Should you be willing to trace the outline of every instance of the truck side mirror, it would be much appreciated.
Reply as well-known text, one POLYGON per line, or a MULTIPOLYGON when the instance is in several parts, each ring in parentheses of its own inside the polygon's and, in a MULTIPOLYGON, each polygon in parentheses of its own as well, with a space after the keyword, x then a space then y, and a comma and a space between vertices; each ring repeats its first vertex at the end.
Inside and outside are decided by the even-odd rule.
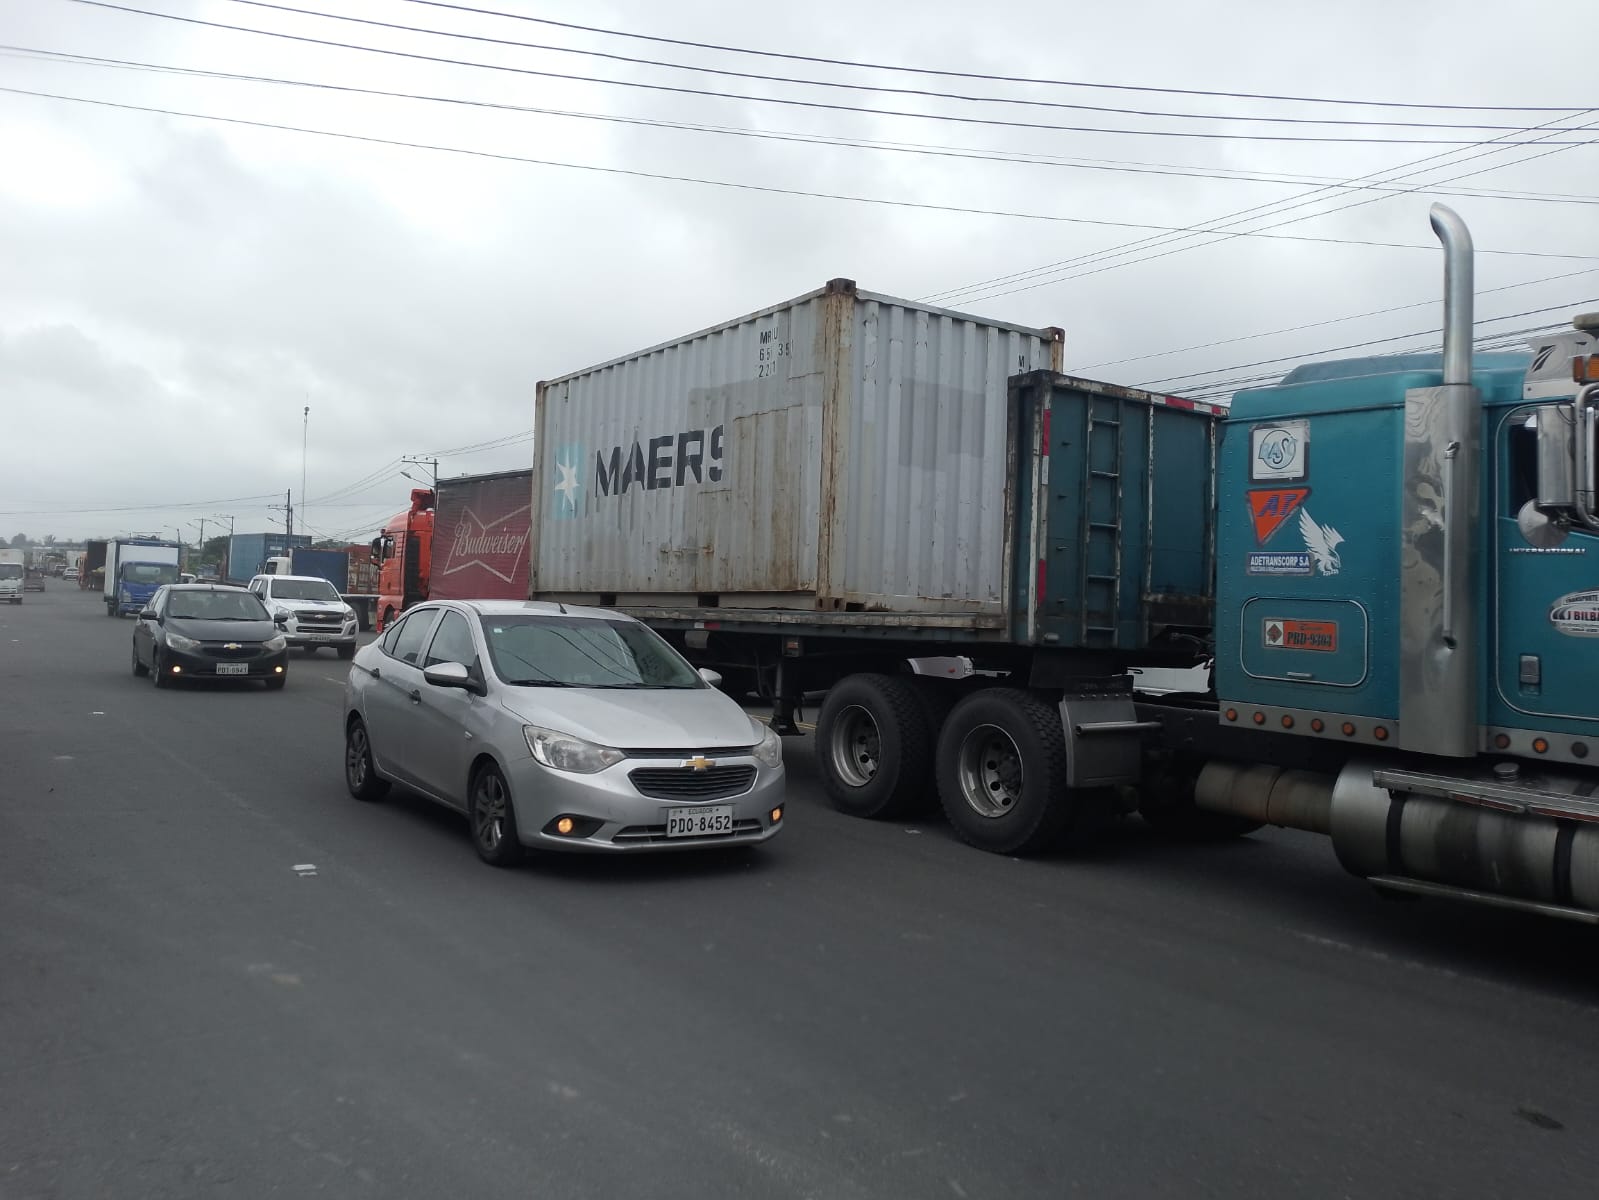
POLYGON ((1572 408, 1562 405, 1545 405, 1538 409, 1535 416, 1537 457, 1536 503, 1540 510, 1570 511, 1574 503, 1576 456, 1576 415, 1572 408))

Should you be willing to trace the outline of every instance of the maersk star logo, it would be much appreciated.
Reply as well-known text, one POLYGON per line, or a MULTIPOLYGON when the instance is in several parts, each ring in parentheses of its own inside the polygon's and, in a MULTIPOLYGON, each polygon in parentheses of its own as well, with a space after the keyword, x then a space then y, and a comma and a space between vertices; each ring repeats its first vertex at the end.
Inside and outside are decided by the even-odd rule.
POLYGON ((582 458, 582 451, 580 446, 560 447, 556 453, 557 480, 553 489, 557 497, 557 517, 576 517, 578 511, 577 498, 581 490, 579 474, 582 458))

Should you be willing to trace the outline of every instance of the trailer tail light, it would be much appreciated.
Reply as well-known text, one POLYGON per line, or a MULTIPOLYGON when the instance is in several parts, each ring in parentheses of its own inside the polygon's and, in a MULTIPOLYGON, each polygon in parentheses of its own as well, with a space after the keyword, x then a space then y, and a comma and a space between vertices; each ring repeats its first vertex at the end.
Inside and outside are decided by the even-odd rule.
POLYGON ((1585 356, 1578 356, 1572 359, 1572 376, 1574 381, 1580 384, 1599 382, 1599 353, 1585 356))

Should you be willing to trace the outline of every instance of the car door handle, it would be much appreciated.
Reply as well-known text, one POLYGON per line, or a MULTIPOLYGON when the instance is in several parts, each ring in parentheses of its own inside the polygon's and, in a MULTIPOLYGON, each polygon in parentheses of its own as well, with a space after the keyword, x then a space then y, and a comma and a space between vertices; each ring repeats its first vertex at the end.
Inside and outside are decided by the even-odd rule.
POLYGON ((412 689, 408 694, 410 700, 414 703, 420 703, 422 697, 420 691, 416 689, 412 689))

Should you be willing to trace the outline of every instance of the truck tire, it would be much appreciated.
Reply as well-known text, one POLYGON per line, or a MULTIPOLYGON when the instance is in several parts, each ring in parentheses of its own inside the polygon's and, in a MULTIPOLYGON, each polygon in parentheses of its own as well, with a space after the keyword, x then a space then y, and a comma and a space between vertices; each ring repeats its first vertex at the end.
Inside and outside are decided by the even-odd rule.
POLYGON ((1056 709, 1030 693, 1016 689, 988 688, 971 694, 954 707, 941 733, 937 756, 938 792, 947 817, 961 839, 979 848, 1002 854, 1036 853, 1051 848, 1076 832, 1097 794, 1067 788, 1068 759, 1062 721, 1056 709))
POLYGON ((901 817, 929 804, 932 787, 933 738, 931 732, 931 710, 910 681, 891 675, 863 674, 846 677, 828 692, 817 722, 817 759, 825 790, 838 810, 856 816, 877 819, 901 817))

